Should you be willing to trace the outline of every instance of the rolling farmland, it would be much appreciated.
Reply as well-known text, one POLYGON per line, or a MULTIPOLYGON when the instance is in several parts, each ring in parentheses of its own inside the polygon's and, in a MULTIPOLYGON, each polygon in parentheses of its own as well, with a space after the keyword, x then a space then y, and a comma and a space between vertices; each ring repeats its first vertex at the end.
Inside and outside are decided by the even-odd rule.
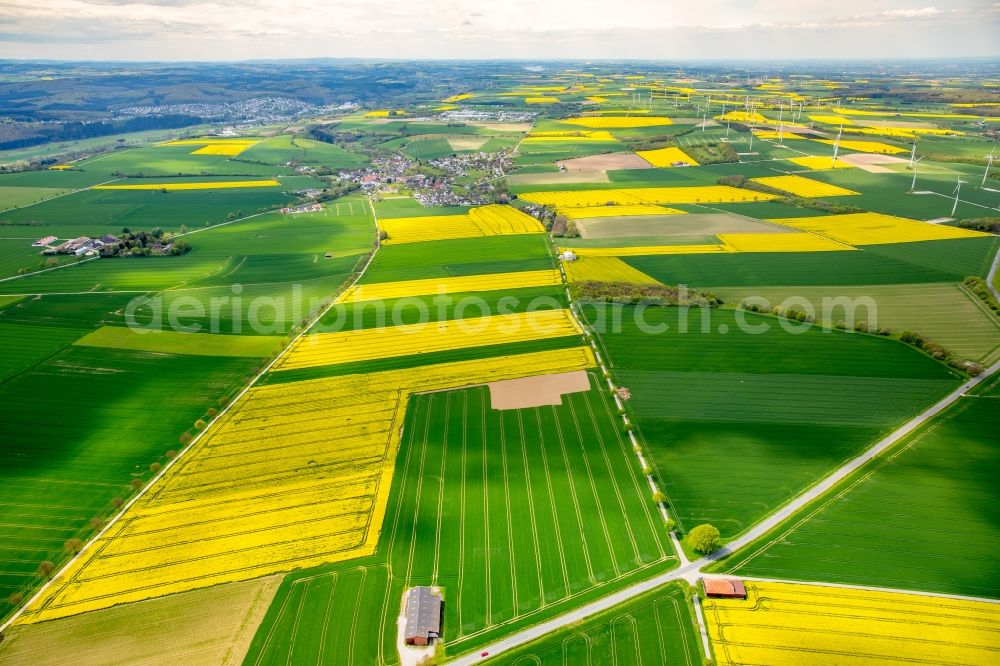
MULTIPOLYGON (((199 64, 6 61, 0 94, 8 110, 0 151, 0 408, 6 434, 0 451, 0 666, 75 660, 88 663, 365 664, 760 664, 989 663, 1000 649, 993 626, 1000 592, 996 501, 1000 309, 988 284, 999 252, 996 66, 988 58, 946 67, 932 60, 881 67, 759 62, 754 70, 652 61, 314 61, 199 64)), ((884 17, 928 26, 942 16, 884 17)))

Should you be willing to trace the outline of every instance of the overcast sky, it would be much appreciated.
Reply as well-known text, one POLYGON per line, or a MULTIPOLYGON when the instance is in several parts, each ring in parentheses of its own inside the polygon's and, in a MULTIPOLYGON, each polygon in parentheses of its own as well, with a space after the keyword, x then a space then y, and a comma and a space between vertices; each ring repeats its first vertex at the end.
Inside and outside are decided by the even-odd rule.
POLYGON ((660 59, 969 57, 1000 56, 1000 1, 934 0, 934 4, 899 0, 523 0, 0 0, 0 58, 171 60, 223 60, 261 58, 344 57, 431 58, 625 58, 660 59))

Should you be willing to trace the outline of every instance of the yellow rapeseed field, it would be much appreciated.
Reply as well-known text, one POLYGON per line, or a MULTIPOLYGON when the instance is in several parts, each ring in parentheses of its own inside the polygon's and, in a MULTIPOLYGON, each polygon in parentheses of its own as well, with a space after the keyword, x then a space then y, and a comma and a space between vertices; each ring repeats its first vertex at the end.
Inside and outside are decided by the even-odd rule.
POLYGON ((471 93, 461 93, 443 99, 442 102, 447 103, 453 103, 466 100, 472 98, 474 95, 471 93))
POLYGON ((198 155, 204 154, 209 155, 234 156, 238 155, 255 144, 257 142, 249 142, 244 144, 212 145, 207 145, 193 151, 189 154, 198 155))
POLYGON ((556 97, 548 96, 533 96, 524 98, 524 102, 527 104, 548 104, 559 103, 560 100, 556 97))
MULTIPOLYGON (((906 149, 880 142, 852 140, 846 140, 842 139, 839 143, 840 148, 850 150, 861 152, 885 154, 897 154, 907 152, 906 149)), ((834 145, 835 140, 829 139, 812 139, 815 141, 828 145, 834 145)))
POLYGON ((388 358, 487 346, 504 343, 578 335, 581 331, 568 310, 543 310, 537 311, 356 330, 332 333, 318 333, 301 337, 288 353, 273 367, 277 371, 290 370, 383 358, 388 358))
POLYGON ((837 115, 831 115, 818 114, 814 115, 808 115, 809 120, 816 122, 835 125, 852 125, 855 123, 847 118, 837 115))
POLYGON ((789 666, 865 666, 890 663, 931 664, 988 664, 996 662, 1000 641, 996 629, 1000 624, 1000 604, 910 594, 787 583, 746 581, 748 600, 710 599, 703 601, 706 619, 718 666, 738 666, 748 664, 779 664, 789 666))
POLYGON ((671 119, 667 117, 655 116, 632 117, 616 116, 595 116, 593 117, 582 117, 566 119, 559 122, 595 129, 622 129, 660 126, 673 124, 671 119))
POLYGON ((281 183, 276 180, 271 179, 267 180, 223 181, 189 182, 162 182, 131 184, 114 184, 98 185, 91 188, 97 190, 183 190, 221 189, 240 188, 273 187, 280 187, 281 183))
POLYGON ((644 204, 635 205, 601 206, 589 206, 570 208, 560 208, 558 212, 570 219, 580 219, 606 217, 662 215, 675 214, 684 214, 686 212, 678 209, 644 204))
POLYGON ((795 175, 778 176, 755 178, 750 179, 754 182, 802 197, 809 198, 856 195, 860 193, 834 185, 795 175))
POLYGON ((858 213, 812 217, 773 219, 772 222, 822 235, 850 245, 864 245, 951 239, 958 238, 985 237, 990 234, 943 225, 932 224, 905 218, 875 213, 858 213))
POLYGON ((369 118, 387 118, 390 114, 390 110, 372 110, 364 114, 364 117, 369 118))
POLYGON ((725 114, 716 117, 717 120, 727 121, 726 120, 744 123, 768 123, 772 122, 768 118, 757 112, 750 113, 745 111, 730 111, 725 114))
POLYGON ((356 285, 349 288, 337 300, 341 303, 347 303, 415 296, 508 290, 561 284, 560 272, 554 268, 542 270, 440 278, 434 278, 383 283, 356 285))
POLYGON ((814 170, 827 170, 833 168, 855 168, 850 164, 845 162, 839 158, 834 162, 832 156, 827 157, 821 156, 808 156, 804 157, 789 158, 786 160, 798 166, 814 170))
POLYGON ((450 239, 500 235, 511 235, 544 232, 544 228, 538 220, 510 206, 494 204, 471 209, 468 214, 412 217, 400 218, 384 218, 379 220, 380 227, 387 235, 386 244, 398 244, 450 239))
POLYGON ((385 232, 388 236, 383 242, 388 245, 448 239, 474 237, 483 236, 481 229, 473 223, 469 215, 454 215, 424 216, 401 218, 384 218, 379 220, 380 229, 385 232))
POLYGON ((544 232, 544 227, 537 219, 510 206, 495 204, 473 208, 469 212, 469 216, 474 224, 480 228, 484 235, 509 235, 544 232))
POLYGON ((679 148, 675 147, 662 148, 662 149, 643 151, 636 151, 635 154, 645 160, 654 167, 670 167, 679 162, 694 166, 699 165, 696 161, 679 148))
POLYGON ((730 234, 719 234, 718 238, 729 251, 738 252, 810 252, 854 250, 857 249, 825 237, 809 233, 732 233, 730 234))
POLYGON ((520 194, 521 199, 533 203, 561 208, 598 207, 609 205, 616 205, 708 203, 763 201, 774 199, 776 195, 719 185, 706 186, 649 188, 630 188, 602 190, 543 191, 520 194))
POLYGON ((60 575, 18 622, 33 623, 180 592, 373 554, 383 521, 408 398, 414 392, 454 388, 540 374, 567 372, 594 367, 596 361, 588 346, 374 373, 333 377, 254 387, 93 546, 64 575, 60 575))
POLYGON ((616 257, 610 256, 582 256, 573 261, 563 262, 570 282, 596 281, 619 282, 626 282, 642 284, 661 284, 659 281, 633 267, 616 257))

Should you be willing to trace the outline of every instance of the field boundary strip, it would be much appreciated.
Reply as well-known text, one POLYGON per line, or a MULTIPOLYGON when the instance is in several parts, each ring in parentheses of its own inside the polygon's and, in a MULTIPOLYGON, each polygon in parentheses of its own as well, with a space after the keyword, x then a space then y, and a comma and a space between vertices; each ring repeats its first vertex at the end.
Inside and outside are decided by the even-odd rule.
MULTIPOLYGON (((93 536, 82 546, 78 553, 71 558, 57 571, 9 618, 0 627, 0 635, 11 626, 34 604, 43 596, 50 587, 112 529, 126 513, 158 483, 172 467, 188 453, 230 411, 271 368, 280 359, 284 356, 295 342, 309 331, 310 327, 330 310, 338 302, 335 297, 317 316, 285 345, 281 351, 245 385, 233 399, 219 411, 197 435, 170 460, 164 466, 157 474, 130 499, 122 505, 121 509, 93 536)), ((368 269, 381 247, 378 237, 378 227, 377 214, 369 198, 368 203, 376 227, 375 246, 363 268, 347 288, 353 287, 361 278, 368 269)))

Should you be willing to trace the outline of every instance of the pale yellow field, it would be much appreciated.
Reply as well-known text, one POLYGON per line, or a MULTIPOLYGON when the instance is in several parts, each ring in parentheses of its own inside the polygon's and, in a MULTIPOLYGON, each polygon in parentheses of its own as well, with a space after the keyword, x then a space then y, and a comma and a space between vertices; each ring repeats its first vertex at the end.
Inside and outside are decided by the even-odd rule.
POLYGON ((634 153, 655 167, 670 167, 677 162, 683 162, 693 166, 700 164, 679 148, 675 147, 669 147, 661 149, 645 151, 638 151, 634 153))
POLYGON ((590 206, 570 208, 560 208, 558 212, 570 219, 580 219, 606 217, 662 215, 675 214, 685 214, 684 210, 644 204, 637 205, 599 206, 590 206))
POLYGON ((875 666, 879 664, 995 664, 1000 650, 1000 604, 950 599, 912 594, 851 589, 814 585, 747 581, 748 600, 706 599, 703 604, 718 666, 739 666, 749 664, 778 664, 790 666, 875 666))
POLYGON ((28 624, 175 593, 373 554, 384 517, 408 396, 414 392, 462 387, 540 374, 568 372, 596 365, 590 347, 575 348, 255 387, 95 544, 28 609, 18 623, 28 624))
POLYGON ((355 285, 344 292, 337 300, 341 303, 346 303, 424 295, 508 290, 541 286, 558 285, 561 281, 559 271, 555 269, 542 270, 415 280, 359 285, 355 285))
POLYGON ((808 115, 809 120, 816 122, 835 125, 852 125, 855 123, 847 118, 837 115, 831 115, 818 114, 814 115, 808 115))
POLYGON ((504 205, 488 205, 471 209, 468 214, 458 215, 424 216, 401 218, 384 218, 379 220, 380 228, 388 234, 385 244, 398 244, 448 239, 501 235, 511 235, 544 232, 544 228, 538 220, 514 208, 504 205))
POLYGON ((566 119, 559 122, 595 129, 621 129, 660 126, 674 124, 670 118, 656 116, 634 117, 608 116, 584 117, 566 119))
POLYGON ((832 157, 813 156, 788 158, 787 161, 799 166, 813 170, 828 170, 832 168, 840 169, 841 168, 854 168, 854 166, 838 158, 835 163, 832 157))
POLYGON ((570 282, 596 281, 607 282, 626 282, 642 284, 661 284, 659 281, 629 265, 617 257, 609 256, 582 256, 573 261, 563 262, 570 282))
POLYGON ((101 190, 185 190, 218 189, 268 187, 281 187, 281 182, 273 180, 224 181, 198 182, 178 182, 174 183, 168 182, 133 184, 111 184, 94 186, 90 189, 101 190))
POLYGON ((713 244, 704 244, 700 245, 637 246, 627 247, 584 247, 560 248, 560 251, 571 250, 580 258, 601 257, 648 256, 660 255, 693 254, 724 253, 728 251, 724 246, 713 244))
MULTIPOLYGON (((897 154, 907 152, 906 149, 880 142, 867 141, 845 140, 842 139, 839 143, 840 148, 862 152, 886 154, 897 154)), ((828 139, 812 139, 815 141, 832 146, 836 141, 828 139)))
POLYGON ((856 250, 852 247, 811 233, 732 233, 730 234, 719 234, 718 237, 729 250, 735 252, 811 252, 856 250))
POLYGON ((856 195, 860 193, 830 184, 795 175, 778 176, 757 178, 750 179, 754 182, 802 197, 809 198, 856 195))
POLYGON ((569 310, 543 310, 537 311, 356 330, 332 333, 318 333, 301 337, 288 353, 273 367, 275 371, 290 370, 383 358, 388 358, 533 340, 577 335, 581 333, 569 310))
POLYGON ((819 234, 850 245, 863 245, 978 237, 989 236, 985 233, 942 225, 932 224, 910 219, 875 213, 859 213, 811 217, 774 219, 770 221, 783 225, 819 234))
POLYGON ((524 102, 527 104, 548 104, 557 103, 560 101, 557 97, 547 96, 533 96, 524 98, 524 102))
POLYGON ((561 208, 598 207, 609 205, 640 205, 740 202, 751 201, 764 201, 774 199, 778 196, 744 189, 718 185, 706 186, 650 188, 629 188, 609 190, 580 190, 549 192, 534 192, 521 194, 519 198, 533 203, 561 208))
POLYGON ((379 227, 389 235, 383 242, 389 245, 447 239, 475 237, 482 236, 483 232, 478 226, 474 224, 468 215, 442 215, 438 216, 425 216, 389 219, 385 218, 379 220, 379 227))
POLYGON ((577 142, 612 142, 617 140, 611 133, 605 130, 597 130, 599 131, 577 132, 544 132, 527 136, 522 143, 528 143, 577 142))

